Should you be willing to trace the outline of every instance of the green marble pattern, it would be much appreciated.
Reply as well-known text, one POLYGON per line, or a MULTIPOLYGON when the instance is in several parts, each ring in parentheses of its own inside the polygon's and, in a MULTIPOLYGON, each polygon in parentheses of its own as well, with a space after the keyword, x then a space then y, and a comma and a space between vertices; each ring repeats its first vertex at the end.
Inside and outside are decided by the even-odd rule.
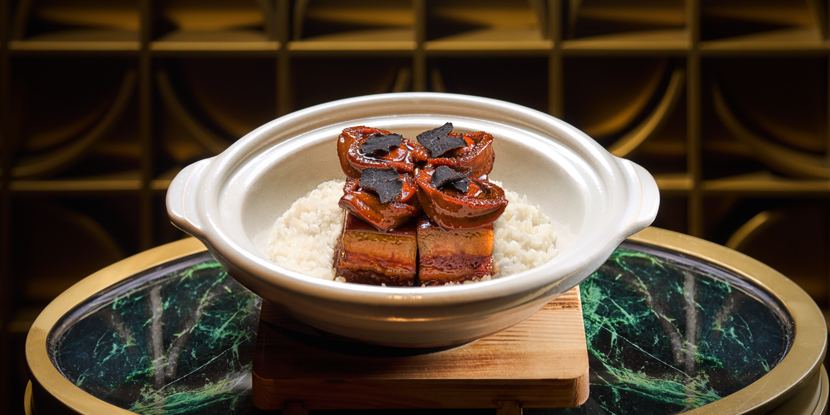
MULTIPOLYGON (((716 401, 752 383, 778 364, 789 348, 793 325, 781 308, 763 292, 723 270, 646 245, 624 243, 600 269, 580 285, 591 368, 591 396, 585 406, 565 409, 526 409, 525 414, 574 414, 679 413, 716 401)), ((228 276, 206 253, 170 263, 110 290, 67 316, 49 338, 54 363, 70 381, 102 400, 141 414, 239 414, 257 412, 251 403, 251 367, 260 300, 228 276)), ((472 409, 463 413, 492 413, 472 409)))
POLYGON ((73 321, 60 336, 53 353, 55 362, 65 376, 82 389, 109 403, 142 414, 226 414, 250 407, 250 391, 253 350, 261 300, 229 277, 222 267, 207 255, 200 255, 172 265, 160 272, 150 273, 114 290, 111 295, 97 298, 70 317, 73 321))
POLYGON ((596 273, 580 285, 590 361, 591 395, 588 402, 580 408, 525 412, 532 414, 576 414, 681 413, 720 399, 745 387, 765 374, 782 360, 790 345, 792 323, 781 309, 761 291, 749 286, 722 270, 666 253, 651 251, 646 246, 626 245, 616 251, 596 273))

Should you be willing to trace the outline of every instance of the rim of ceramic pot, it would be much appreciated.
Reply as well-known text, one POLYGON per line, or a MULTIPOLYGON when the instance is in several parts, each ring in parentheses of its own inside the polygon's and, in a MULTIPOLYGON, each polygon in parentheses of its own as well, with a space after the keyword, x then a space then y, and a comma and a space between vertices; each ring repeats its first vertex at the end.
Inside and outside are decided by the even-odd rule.
MULTIPOLYGON (((204 163, 198 175, 209 178, 203 182, 196 178, 198 190, 193 192, 195 216, 202 221, 198 230, 185 229, 201 239, 220 260, 242 270, 246 275, 233 275, 245 285, 251 284, 246 280, 250 275, 259 283, 277 286, 281 289, 338 302, 358 304, 387 305, 398 307, 427 307, 483 301, 536 290, 547 289, 565 281, 572 287, 593 271, 585 267, 603 261, 624 238, 650 224, 656 214, 659 196, 653 177, 645 170, 629 161, 613 156, 587 135, 561 120, 544 113, 519 105, 493 99, 446 93, 397 93, 373 95, 346 99, 319 105, 278 118, 249 133, 218 156, 194 164, 204 163), (430 114, 495 116, 494 122, 501 122, 540 137, 555 138, 550 145, 564 146, 585 161, 604 186, 600 193, 607 197, 611 223, 604 229, 597 228, 591 233, 582 232, 573 245, 564 249, 548 263, 521 273, 479 283, 433 287, 385 287, 356 284, 344 284, 311 277, 281 267, 241 246, 224 229, 219 210, 220 197, 225 185, 240 167, 254 158, 275 142, 286 143, 308 132, 352 119, 400 115, 421 114, 428 108, 430 114), (655 191, 647 197, 643 197, 644 186, 655 191), (275 140, 276 135, 288 138, 275 140)), ((168 194, 168 203, 183 203, 173 198, 168 194)))

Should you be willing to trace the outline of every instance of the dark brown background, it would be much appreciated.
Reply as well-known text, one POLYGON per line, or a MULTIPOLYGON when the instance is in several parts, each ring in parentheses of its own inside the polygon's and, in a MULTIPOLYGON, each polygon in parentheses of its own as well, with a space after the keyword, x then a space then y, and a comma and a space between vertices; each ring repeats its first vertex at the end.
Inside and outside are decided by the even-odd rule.
POLYGON ((829 160, 827 0, 381 0, 175 0, 0 0, 0 322, 2 329, 0 355, 0 412, 21 407, 26 377, 23 344, 29 325, 48 302, 76 281, 121 258, 184 237, 167 220, 163 197, 170 179, 182 166, 216 153, 258 125, 295 110, 340 98, 382 92, 443 91, 499 98, 553 114, 578 127, 618 154, 632 159, 654 172, 662 192, 661 210, 655 225, 725 244, 766 262, 800 284, 824 308, 828 308, 828 255, 830 248, 830 164, 829 160))

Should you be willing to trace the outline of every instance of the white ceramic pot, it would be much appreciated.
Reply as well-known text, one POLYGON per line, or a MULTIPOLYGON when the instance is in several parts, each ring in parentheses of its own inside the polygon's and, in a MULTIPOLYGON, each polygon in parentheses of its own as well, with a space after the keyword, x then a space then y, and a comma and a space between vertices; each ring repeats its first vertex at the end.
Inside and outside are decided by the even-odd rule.
POLYGON ((296 318, 324 331, 369 343, 409 347, 432 347, 462 343, 495 333, 524 320, 554 298, 581 282, 602 264, 623 239, 648 226, 656 216, 660 195, 654 179, 643 167, 611 155, 587 135, 560 120, 540 112, 503 101, 463 95, 431 93, 400 93, 358 97, 319 105, 278 118, 249 133, 218 156, 192 164, 181 171, 172 182, 167 195, 168 212, 175 225, 201 240, 235 279, 268 301, 280 305, 296 318), (413 138, 420 132, 450 121, 457 131, 485 131, 494 135, 495 164, 489 178, 503 182, 503 188, 523 194, 562 227, 558 255, 546 264, 523 273, 479 283, 437 287, 384 287, 326 281, 291 271, 272 263, 264 252, 265 237, 277 218, 295 201, 324 181, 343 177, 336 151, 336 139, 344 127, 363 125, 389 130, 413 138))

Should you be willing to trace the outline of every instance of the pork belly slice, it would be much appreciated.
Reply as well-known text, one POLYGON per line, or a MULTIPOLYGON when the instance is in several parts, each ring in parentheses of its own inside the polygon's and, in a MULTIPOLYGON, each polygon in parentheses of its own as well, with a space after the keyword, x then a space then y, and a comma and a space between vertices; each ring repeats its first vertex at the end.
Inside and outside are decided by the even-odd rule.
POLYGON ((411 286, 415 284, 417 272, 417 249, 415 221, 411 221, 389 231, 380 230, 351 213, 347 213, 341 238, 335 257, 334 263, 337 275, 344 278, 347 282, 377 285, 385 284, 391 286, 411 286))
POLYGON ((493 274, 495 265, 492 258, 494 239, 493 227, 492 223, 479 228, 469 229, 446 229, 441 227, 427 217, 423 216, 418 219, 417 234, 419 261, 418 265, 419 269, 418 274, 420 285, 441 285, 451 282, 460 282, 476 279, 493 274))

